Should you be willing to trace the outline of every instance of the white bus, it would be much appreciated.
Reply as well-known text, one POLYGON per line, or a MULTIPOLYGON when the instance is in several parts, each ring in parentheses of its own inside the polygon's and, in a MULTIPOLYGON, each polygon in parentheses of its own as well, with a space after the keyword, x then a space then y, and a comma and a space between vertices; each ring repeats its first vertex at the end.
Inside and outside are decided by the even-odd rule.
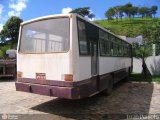
POLYGON ((22 23, 20 29, 17 58, 17 73, 16 90, 21 91, 44 95, 57 97, 61 98, 72 99, 79 99, 87 97, 103 91, 108 94, 111 92, 114 83, 118 82, 118 81, 127 77, 132 70, 132 56, 131 54, 132 46, 124 40, 96 24, 87 20, 80 16, 76 14, 70 14, 66 15, 55 15, 47 16, 35 19, 22 23))

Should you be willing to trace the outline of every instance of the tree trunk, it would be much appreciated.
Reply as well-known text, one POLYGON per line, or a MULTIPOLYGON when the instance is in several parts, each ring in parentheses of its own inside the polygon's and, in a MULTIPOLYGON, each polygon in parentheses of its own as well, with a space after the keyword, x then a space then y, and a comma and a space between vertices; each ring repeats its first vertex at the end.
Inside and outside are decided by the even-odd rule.
POLYGON ((143 72, 145 79, 147 76, 147 66, 145 62, 144 58, 142 60, 142 64, 143 72))

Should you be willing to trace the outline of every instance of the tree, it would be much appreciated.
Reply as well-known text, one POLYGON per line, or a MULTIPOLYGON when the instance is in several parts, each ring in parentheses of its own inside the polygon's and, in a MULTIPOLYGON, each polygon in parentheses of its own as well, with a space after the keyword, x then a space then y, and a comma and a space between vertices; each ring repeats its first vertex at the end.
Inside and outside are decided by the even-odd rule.
POLYGON ((130 8, 130 14, 134 17, 138 12, 138 7, 136 7, 134 6, 130 8))
POLYGON ((123 15, 124 17, 123 12, 122 6, 116 6, 114 7, 113 8, 113 15, 118 21, 118 18, 121 18, 121 22, 122 20, 123 15))
POLYGON ((142 6, 142 7, 133 6, 131 3, 128 3, 124 5, 120 5, 109 8, 105 13, 105 16, 109 19, 116 18, 118 21, 118 17, 119 19, 120 17, 122 22, 122 18, 124 15, 125 14, 127 18, 129 18, 131 20, 130 18, 139 15, 143 18, 146 17, 153 17, 154 15, 154 18, 156 14, 158 9, 158 6, 155 5, 151 7, 142 6))
POLYGON ((145 16, 145 12, 146 14, 147 8, 145 7, 140 7, 138 10, 139 16, 140 14, 143 19, 145 16))
POLYGON ((122 17, 124 16, 123 11, 123 6, 119 6, 119 19, 120 17, 122 22, 122 17))
POLYGON ((114 17, 115 13, 114 8, 110 7, 112 8, 110 8, 106 11, 105 15, 108 19, 109 20, 110 20, 114 17))
POLYGON ((0 33, 0 42, 1 44, 5 43, 5 35, 3 29, 0 33))
POLYGON ((134 54, 133 52, 134 57, 139 58, 137 59, 141 59, 142 63, 143 73, 142 71, 143 75, 144 73, 145 79, 149 73, 148 74, 148 69, 146 63, 147 56, 148 58, 152 53, 152 47, 149 45, 145 43, 146 44, 141 45, 135 44, 133 44, 134 54))
POLYGON ((160 31, 159 33, 160 29, 160 24, 157 19, 153 19, 153 23, 151 24, 146 24, 142 26, 141 25, 143 37, 145 42, 148 42, 146 43, 151 44, 155 43, 153 44, 160 43, 160 31))
POLYGON ((147 8, 146 17, 148 17, 152 18, 152 12, 151 8, 147 7, 149 8, 147 8))
POLYGON ((151 13, 154 17, 155 19, 155 14, 157 13, 158 7, 159 6, 152 6, 151 9, 151 13))
POLYGON ((11 49, 10 46, 6 46, 8 45, 4 46, 1 46, 0 49, 0 57, 4 57, 6 55, 6 51, 9 49, 11 49))
POLYGON ((91 12, 90 7, 84 7, 82 8, 77 8, 71 11, 70 13, 76 13, 82 16, 83 17, 87 17, 92 19, 92 18, 96 16, 91 12))
POLYGON ((119 13, 119 8, 120 7, 117 6, 113 7, 114 12, 114 16, 118 21, 119 13))
POLYGON ((123 8, 122 8, 127 17, 130 18, 131 16, 131 10, 133 5, 130 3, 128 3, 124 5, 123 8))
POLYGON ((96 16, 92 13, 88 15, 88 18, 92 19, 91 20, 96 16))
POLYGON ((151 9, 147 7, 140 7, 138 10, 138 12, 141 16, 142 18, 147 17, 151 17, 152 13, 151 15, 151 9))
POLYGON ((18 42, 18 38, 19 32, 20 24, 23 20, 18 17, 14 16, 13 16, 9 19, 8 20, 3 27, 2 32, 1 30, 1 34, 0 37, 1 35, 1 40, 2 42, 6 42, 6 40, 10 41, 12 45, 13 44, 18 42))

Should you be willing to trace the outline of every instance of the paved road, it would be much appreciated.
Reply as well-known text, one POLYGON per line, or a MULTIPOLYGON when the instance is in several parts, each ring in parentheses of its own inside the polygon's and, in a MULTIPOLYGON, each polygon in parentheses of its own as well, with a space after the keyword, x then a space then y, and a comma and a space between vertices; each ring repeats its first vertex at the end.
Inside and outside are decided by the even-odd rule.
MULTIPOLYGON (((111 96, 106 96, 99 94, 92 97, 80 100, 68 100, 60 99, 53 97, 44 96, 33 94, 15 91, 14 81, 0 81, 0 114, 8 114, 12 117, 17 117, 21 119, 23 118, 30 117, 28 116, 44 119, 44 117, 48 118, 64 120, 73 119, 79 120, 86 119, 103 119, 105 120, 111 118, 116 117, 120 118, 125 116, 127 116, 123 114, 156 114, 160 113, 160 84, 138 83, 130 83, 122 82, 116 85, 111 96), (30 114, 28 115, 16 115, 18 114, 30 114)), ((1 120, 1 115, 0 119, 1 120)))

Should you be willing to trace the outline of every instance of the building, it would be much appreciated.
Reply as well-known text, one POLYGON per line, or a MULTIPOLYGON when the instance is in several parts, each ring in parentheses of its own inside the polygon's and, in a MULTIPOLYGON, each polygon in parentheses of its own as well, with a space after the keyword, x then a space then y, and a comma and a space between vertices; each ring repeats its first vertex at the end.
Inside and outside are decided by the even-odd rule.
POLYGON ((139 45, 143 44, 143 36, 142 35, 135 37, 135 38, 123 36, 118 36, 120 37, 128 42, 132 44, 133 43, 138 43, 139 45))

